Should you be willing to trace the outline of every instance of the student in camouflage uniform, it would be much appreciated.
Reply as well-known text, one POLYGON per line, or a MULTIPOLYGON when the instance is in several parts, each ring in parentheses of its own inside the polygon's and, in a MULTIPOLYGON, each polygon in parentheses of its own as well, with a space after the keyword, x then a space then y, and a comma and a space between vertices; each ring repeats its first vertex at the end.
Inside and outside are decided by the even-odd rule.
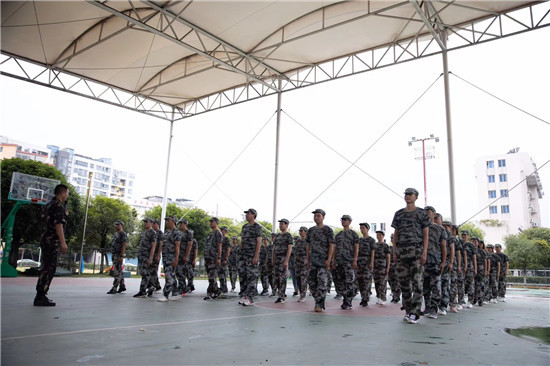
POLYGON ((272 260, 274 280, 275 286, 274 290, 278 297, 275 303, 284 303, 286 295, 287 274, 291 253, 292 253, 293 239, 292 235, 288 231, 289 220, 282 218, 284 219, 279 220, 279 227, 280 231, 275 238, 273 249, 272 260))
POLYGON ((223 236, 221 232, 218 228, 219 220, 217 217, 211 217, 209 221, 210 227, 212 231, 207 235, 204 253, 205 267, 207 274, 209 285, 207 289, 207 294, 204 298, 204 300, 209 300, 218 298, 221 292, 218 286, 216 279, 218 273, 218 269, 221 263, 222 253, 222 248, 223 236))
POLYGON ((473 307, 475 288, 475 284, 474 280, 477 272, 477 264, 476 259, 477 249, 475 245, 470 242, 470 235, 469 231, 463 230, 461 234, 463 242, 464 260, 464 274, 465 278, 464 285, 465 292, 468 297, 468 302, 466 306, 468 309, 473 307))
POLYGON ((351 230, 350 226, 352 219, 350 215, 342 215, 341 222, 344 230, 339 232, 335 237, 333 255, 333 270, 339 279, 341 292, 343 299, 341 307, 344 311, 352 308, 352 301, 355 295, 355 290, 354 286, 355 278, 355 271, 358 266, 359 238, 356 232, 351 230))
POLYGON ((394 260, 397 264, 397 274, 402 292, 402 297, 403 309, 406 313, 403 320, 413 324, 417 323, 419 319, 421 309, 423 289, 423 284, 422 267, 426 262, 428 246, 430 219, 426 211, 415 206, 415 202, 418 197, 418 191, 413 188, 407 188, 404 193, 405 197, 406 207, 397 211, 394 216, 391 226, 395 229, 394 234, 394 245, 396 249, 394 253, 394 260))
POLYGON ((396 265, 393 259, 394 246, 392 245, 390 248, 390 265, 388 279, 392 296, 391 303, 399 303, 401 296, 401 290, 397 279, 396 270, 396 265))
POLYGON ((370 225, 364 222, 359 224, 362 236, 359 240, 359 249, 356 273, 358 287, 361 297, 360 306, 367 307, 371 292, 371 287, 373 275, 375 250, 376 248, 376 243, 374 239, 369 236, 370 225))
POLYGON ((450 299, 451 274, 453 270, 455 256, 454 247, 454 238, 448 228, 452 225, 449 221, 445 226, 441 214, 437 213, 436 214, 433 221, 444 229, 446 240, 446 252, 445 265, 441 274, 441 293, 440 302, 438 306, 438 315, 447 315, 447 308, 449 307, 450 299))
POLYGON ((152 265, 150 267, 151 274, 151 278, 152 282, 155 287, 155 291, 161 290, 162 288, 159 281, 158 269, 159 269, 160 260, 162 249, 162 245, 163 233, 160 229, 160 224, 159 220, 154 219, 152 226, 153 230, 157 233, 157 243, 154 256, 152 265))
POLYGON ((126 291, 124 280, 124 276, 122 267, 123 263, 123 259, 125 256, 126 247, 128 240, 128 236, 123 230, 124 223, 120 220, 114 221, 115 231, 112 243, 111 248, 113 267, 113 276, 114 278, 112 288, 107 294, 112 294, 121 293, 126 291))
POLYGON ((487 250, 489 254, 490 267, 489 268, 489 287, 487 293, 486 300, 492 303, 497 303, 498 293, 498 282, 500 271, 500 260, 499 256, 495 253, 493 244, 487 244, 487 250))
POLYGON ((325 307, 325 303, 327 288, 327 273, 330 269, 334 243, 334 234, 332 229, 324 224, 325 211, 321 209, 317 209, 313 212, 316 226, 309 228, 306 237, 306 252, 308 268, 308 283, 312 295, 315 301, 314 312, 322 312, 325 307))
POLYGON ((56 272, 58 252, 59 248, 62 254, 67 253, 68 247, 65 240, 64 231, 68 214, 64 204, 67 200, 69 195, 69 190, 66 185, 60 184, 55 187, 54 192, 55 196, 43 207, 42 217, 45 224, 45 229, 41 236, 40 247, 42 251, 42 264, 36 286, 36 295, 34 299, 34 306, 55 306, 56 304, 47 297, 51 282, 56 272))
POLYGON ((228 293, 227 281, 228 269, 228 260, 230 255, 231 249, 231 244, 227 234, 229 230, 226 226, 220 227, 223 237, 222 246, 222 250, 221 263, 218 270, 218 278, 219 280, 221 293, 224 294, 228 293))
POLYGON ((185 266, 185 276, 187 279, 187 288, 186 293, 192 293, 195 289, 194 284, 194 280, 196 263, 198 256, 198 244, 197 240, 193 237, 192 243, 192 247, 188 263, 185 266))
POLYGON ((382 231, 376 231, 377 240, 374 258, 374 267, 373 274, 378 305, 384 305, 387 299, 386 297, 387 287, 387 281, 389 274, 389 270, 391 259, 389 246, 384 239, 385 233, 382 231))
POLYGON ((169 300, 178 300, 179 298, 177 291, 177 285, 175 275, 175 270, 177 266, 179 258, 180 247, 182 236, 181 232, 175 228, 177 220, 175 217, 169 216, 165 218, 165 232, 163 233, 162 246, 162 255, 165 278, 165 285, 163 291, 163 296, 157 301, 161 302, 165 302, 169 300))
POLYGON ((304 302, 307 292, 307 279, 308 273, 307 264, 306 243, 307 227, 300 227, 299 232, 299 237, 295 239, 295 244, 293 250, 294 255, 295 259, 295 267, 298 290, 300 295, 298 302, 304 302))
POLYGON ((245 212, 247 224, 243 225, 241 233, 241 249, 239 265, 239 273, 240 285, 243 295, 239 303, 245 306, 249 306, 253 305, 253 299, 257 285, 258 273, 258 267, 259 255, 262 239, 262 228, 255 220, 257 216, 257 211, 251 208, 245 212))
POLYGON ((484 292, 484 280, 486 273, 486 264, 485 266, 486 258, 485 252, 482 246, 480 240, 475 236, 472 240, 477 249, 476 256, 477 269, 476 274, 474 280, 475 285, 474 294, 474 299, 473 304, 478 304, 479 306, 483 306, 484 292))
POLYGON ((259 265, 260 281, 262 285, 262 289, 261 296, 265 296, 269 295, 269 282, 267 260, 267 248, 269 241, 268 236, 263 236, 262 241, 262 245, 260 249, 259 260, 259 265))
POLYGON ((143 220, 145 229, 141 234, 138 258, 138 266, 141 276, 141 280, 139 292, 134 295, 134 297, 141 297, 152 296, 155 289, 151 279, 151 273, 150 268, 152 264, 156 246, 157 238, 157 234, 152 228, 152 224, 153 220, 150 218, 146 218, 143 220))
MULTIPOLYGON (((444 274, 447 274, 448 278, 448 285, 444 291, 440 308, 445 309, 449 304, 449 312, 458 313, 457 304, 457 295, 458 261, 460 257, 457 256, 456 247, 458 240, 456 236, 457 232, 453 224, 448 221, 443 221, 442 223, 447 232, 447 244, 448 248, 447 255, 447 266, 444 274)), ((442 276, 442 289, 444 280, 442 276)))
MULTIPOLYGON (((465 304, 464 297, 464 279, 466 258, 466 254, 463 249, 464 241, 459 237, 455 243, 455 257, 457 260, 457 278, 456 283, 457 289, 456 310, 463 310, 463 305, 465 304)), ((458 236, 459 229, 457 225, 453 225, 453 231, 457 237, 458 236)))
POLYGON ((195 289, 190 288, 192 284, 186 281, 189 276, 189 273, 195 265, 191 260, 193 249, 193 231, 188 228, 188 219, 182 218, 177 222, 177 226, 182 235, 178 263, 176 270, 177 288, 177 293, 182 295, 195 289))
POLYGON ((274 240, 277 234, 273 233, 271 237, 271 242, 268 241, 268 243, 266 247, 266 254, 265 267, 266 269, 269 286, 271 287, 271 292, 270 297, 272 297, 276 295, 275 291, 275 287, 273 271, 273 260, 272 262, 273 254, 274 240))
POLYGON ((488 304, 489 299, 486 299, 488 295, 489 284, 490 264, 490 256, 487 250, 486 249, 485 244, 483 240, 480 240, 480 245, 484 253, 485 259, 485 275, 483 281, 483 296, 482 300, 484 305, 488 304))
POLYGON ((507 283, 507 277, 509 266, 509 259, 506 254, 502 252, 502 248, 501 244, 496 244, 495 247, 496 253, 500 259, 500 269, 498 285, 498 294, 499 298, 497 300, 501 302, 505 302, 506 289, 507 283))
POLYGON ((239 248, 237 236, 232 236, 232 246, 229 258, 228 260, 229 274, 231 285, 231 292, 233 293, 235 292, 238 273, 238 265, 240 248, 239 248))
POLYGON ((425 208, 429 216, 432 223, 429 228, 429 242, 427 256, 427 260, 424 269, 424 279, 423 286, 424 300, 426 309, 424 313, 427 317, 436 319, 438 312, 441 299, 441 274, 443 273, 446 263, 446 234, 445 229, 434 221, 436 213, 435 209, 431 205, 425 208))

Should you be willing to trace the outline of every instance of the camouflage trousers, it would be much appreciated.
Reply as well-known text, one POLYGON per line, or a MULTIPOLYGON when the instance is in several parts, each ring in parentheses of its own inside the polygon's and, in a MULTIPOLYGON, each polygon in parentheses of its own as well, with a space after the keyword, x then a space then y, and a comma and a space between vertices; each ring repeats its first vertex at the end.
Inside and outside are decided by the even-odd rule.
POLYGON ((247 297, 252 300, 255 295, 258 277, 259 272, 258 270, 258 266, 252 264, 252 258, 241 258, 239 262, 239 277, 241 292, 242 295, 247 297))
POLYGON ((165 285, 163 291, 164 296, 167 297, 171 294, 175 296, 178 295, 177 290, 177 283, 175 275, 175 269, 172 265, 172 261, 164 260, 163 263, 164 263, 165 285))
POLYGON ((465 293, 468 297, 468 301, 473 304, 474 300, 475 289, 474 272, 473 265, 472 267, 468 267, 466 272, 464 276, 464 289, 465 293))
POLYGON ((227 293, 228 292, 227 281, 228 267, 226 264, 225 266, 221 265, 218 268, 218 273, 217 271, 218 276, 219 284, 220 291, 223 293, 227 293))
POLYGON ((305 297, 307 292, 307 282, 308 274, 307 267, 306 263, 302 263, 296 262, 295 265, 296 277, 298 289, 298 291, 302 297, 305 297))
POLYGON ((154 287, 152 283, 151 274, 153 273, 152 266, 152 265, 148 266, 147 263, 148 258, 146 257, 138 257, 138 268, 141 275, 140 290, 140 292, 144 293, 148 290, 154 287))
POLYGON ((286 295, 287 279, 288 278, 287 271, 283 266, 283 264, 285 257, 274 256, 274 261, 273 276, 274 286, 273 290, 279 298, 285 298, 286 295))
POLYGON ((275 286, 274 277, 273 273, 274 269, 271 263, 267 264, 269 265, 266 265, 267 276, 269 285, 271 288, 272 294, 275 295, 275 286))
POLYGON ((489 285, 487 293, 489 295, 487 296, 488 300, 496 299, 498 296, 498 280, 496 271, 491 271, 489 275, 489 285))
POLYGON ((464 303, 465 291, 465 287, 464 274, 462 270, 462 269, 459 271, 457 271, 457 282, 456 280, 457 288, 457 301, 456 299, 457 304, 462 304, 464 303))
POLYGON ((377 298, 386 301, 387 286, 386 265, 378 267, 374 266, 373 275, 375 285, 375 289, 377 298))
POLYGON ((507 280, 506 275, 501 273, 498 282, 498 293, 499 297, 504 298, 506 293, 507 280))
POLYGON ((337 270, 335 268, 331 268, 332 281, 333 281, 336 294, 339 295, 343 296, 343 291, 342 293, 343 288, 342 281, 337 270))
POLYGON ((218 288, 217 277, 219 267, 218 266, 215 259, 205 259, 205 269, 207 273, 208 281, 209 284, 207 290, 207 296, 217 295, 220 293, 220 289, 218 288))
POLYGON ((229 276, 231 284, 231 290, 235 290, 236 286, 237 279, 238 273, 238 267, 235 265, 230 265, 229 268, 229 276))
POLYGON ((399 286, 399 284, 397 280, 396 270, 396 266, 392 264, 390 266, 388 280, 390 287, 392 296, 392 300, 399 300, 401 296, 401 290, 399 286))
POLYGON ((195 267, 195 261, 193 260, 194 261, 190 261, 184 265, 184 274, 187 280, 187 286, 186 291, 190 291, 194 289, 194 285, 195 267))
POLYGON ((269 274, 266 266, 262 265, 259 269, 259 273, 260 281, 262 285, 262 292, 268 292, 269 290, 270 285, 269 280, 269 274))
POLYGON ((352 263, 338 263, 336 267, 334 275, 339 279, 340 285, 340 293, 343 297, 344 302, 349 303, 352 301, 355 296, 355 272, 352 267, 352 263))
POLYGON ((438 267, 426 267, 424 272, 423 279, 423 291, 425 307, 425 313, 433 312, 437 313, 440 304, 441 298, 441 274, 438 267))
POLYGON ((325 266, 310 266, 308 277, 308 284, 312 295, 315 301, 315 304, 324 308, 324 306, 327 290, 328 272, 325 266))
POLYGON ((49 238, 43 238, 40 244, 42 251, 42 265, 40 269, 39 275, 36 286, 37 297, 41 297, 47 295, 52 280, 55 274, 57 265, 58 249, 58 241, 53 241, 49 238))
POLYGON ((151 287, 153 287, 156 289, 160 289, 161 287, 159 280, 159 275, 158 271, 159 267, 159 262, 153 262, 149 268, 150 274, 150 279, 151 287))
MULTIPOLYGON (((327 293, 329 293, 331 292, 331 288, 333 283, 333 279, 332 272, 333 271, 329 270, 327 272, 327 293)), ((309 278, 309 273, 308 276, 309 278)))
POLYGON ((459 302, 458 301, 458 277, 459 275, 457 270, 454 266, 453 269, 450 274, 450 281, 449 296, 450 294, 449 300, 449 304, 451 307, 455 307, 459 302))
POLYGON ((475 277, 475 287, 474 300, 471 304, 477 303, 483 301, 484 297, 484 269, 479 270, 478 268, 478 271, 475 277))
POLYGON ((484 295, 483 300, 487 301, 488 302, 491 298, 489 287, 489 277, 488 275, 484 277, 483 287, 483 291, 484 295))
POLYGON ((356 272, 358 287, 362 300, 368 301, 371 294, 372 273, 370 270, 369 265, 370 261, 366 261, 358 260, 358 266, 356 272))
POLYGON ((175 269, 176 283, 176 291, 178 294, 182 294, 183 292, 187 292, 188 287, 187 284, 187 270, 186 266, 189 264, 183 262, 181 258, 180 258, 177 266, 175 269))
POLYGON ((451 273, 450 273, 446 270, 441 276, 441 296, 439 306, 440 309, 446 309, 450 302, 451 294, 450 287, 451 289, 451 273))
POLYGON ((422 247, 409 246, 407 247, 397 247, 396 251, 398 259, 396 266, 396 271, 398 280, 402 293, 402 308, 408 314, 414 313, 418 316, 420 315, 423 292, 423 269, 420 262, 420 258, 422 251, 422 247))
POLYGON ((122 266, 123 264, 119 262, 120 257, 121 259, 121 254, 119 253, 113 253, 112 255, 113 267, 112 271, 114 279, 113 282, 112 289, 115 290, 120 287, 121 288, 125 288, 124 277, 122 266))

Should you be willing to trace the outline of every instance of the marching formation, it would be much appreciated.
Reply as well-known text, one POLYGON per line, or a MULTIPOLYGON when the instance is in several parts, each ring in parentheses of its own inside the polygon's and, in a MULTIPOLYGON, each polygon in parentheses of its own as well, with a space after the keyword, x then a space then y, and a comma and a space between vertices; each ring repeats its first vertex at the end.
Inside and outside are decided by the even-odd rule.
MULTIPOLYGON (((257 211, 251 208, 245 212, 247 222, 242 228, 240 237, 227 238, 228 227, 219 227, 219 218, 213 217, 209 219, 211 231, 207 236, 204 257, 209 286, 204 300, 213 300, 229 292, 235 292, 238 276, 240 305, 253 306, 255 296, 274 296, 278 305, 286 302, 287 278, 292 277, 296 302, 304 302, 308 292, 314 298, 314 312, 324 312, 326 297, 334 282, 335 298, 342 300, 341 309, 351 309, 353 300, 360 295, 360 307, 368 307, 373 279, 378 305, 385 305, 388 282, 391 290, 392 303, 401 303, 405 313, 403 320, 413 324, 417 323, 422 315, 431 318, 498 301, 504 302, 509 261, 500 244, 486 245, 467 231, 459 231, 458 227, 447 221, 433 207, 417 208, 418 190, 408 187, 404 193, 406 206, 396 212, 391 225, 394 229, 390 245, 386 243, 384 231, 376 231, 376 240, 369 235, 370 225, 365 222, 360 223, 361 237, 350 228, 352 218, 348 214, 341 217, 342 230, 335 235, 332 228, 324 224, 325 211, 319 208, 312 212, 315 225, 309 228, 301 227, 298 236, 293 237, 288 231, 289 220, 279 219, 279 231, 270 238, 262 236, 262 226, 256 222, 257 211), (263 290, 258 292, 258 280, 263 290)), ((179 299, 194 290, 195 263, 198 257, 198 246, 187 220, 165 217, 165 232, 161 232, 159 222, 150 218, 143 219, 144 229, 141 235, 137 266, 141 275, 140 289, 133 297, 152 297, 154 292, 162 290, 161 302, 179 299), (162 257, 166 285, 161 288, 157 272, 162 257)), ((36 306, 56 306, 46 295, 56 268, 58 246, 65 253, 67 249, 63 232, 67 212, 61 207, 68 195, 68 187, 60 185, 56 189, 56 196, 43 208, 47 228, 41 242, 44 252, 44 262, 37 284, 36 306)), ((113 284, 107 295, 126 292, 122 268, 128 238, 122 221, 115 221, 115 231, 112 244, 113 284)))

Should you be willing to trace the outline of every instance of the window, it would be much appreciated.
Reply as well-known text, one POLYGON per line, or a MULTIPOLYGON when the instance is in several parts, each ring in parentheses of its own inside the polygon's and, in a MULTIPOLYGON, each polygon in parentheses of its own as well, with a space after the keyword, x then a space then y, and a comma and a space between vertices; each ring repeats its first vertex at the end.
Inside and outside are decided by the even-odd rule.
POLYGON ((377 224, 375 223, 371 223, 371 228, 369 229, 373 232, 375 232, 377 229, 377 224))
POLYGON ((498 160, 498 167, 506 167, 506 161, 505 159, 502 159, 498 160))
POLYGON ((489 191, 488 192, 489 198, 496 198, 496 190, 491 190, 489 191))
POLYGON ((499 174, 499 181, 502 182, 507 182, 507 174, 499 174))
POLYGON ((489 207, 490 211, 490 214, 497 214, 498 210, 497 212, 497 206, 491 206, 489 207))
POLYGON ((502 205, 501 208, 501 213, 504 214, 510 213, 509 206, 510 205, 502 205))
POLYGON ((500 190, 500 197, 508 197, 508 191, 507 189, 504 189, 500 190))
POLYGON ((486 164, 487 164, 487 168, 494 168, 494 161, 490 160, 492 161, 487 161, 486 164))
POLYGON ((381 223, 380 226, 380 228, 382 231, 386 231, 386 223, 381 223))
POLYGON ((488 175, 488 182, 490 183, 494 183, 495 181, 495 176, 493 175, 488 175))

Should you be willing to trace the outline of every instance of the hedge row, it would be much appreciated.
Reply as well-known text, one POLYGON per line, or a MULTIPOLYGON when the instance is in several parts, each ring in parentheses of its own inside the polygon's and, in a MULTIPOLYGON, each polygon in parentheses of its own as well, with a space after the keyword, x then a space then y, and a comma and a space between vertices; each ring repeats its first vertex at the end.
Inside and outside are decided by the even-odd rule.
MULTIPOLYGON (((550 284, 550 277, 546 276, 547 277, 541 276, 532 276, 526 278, 526 283, 529 284, 550 284)), ((507 282, 510 283, 522 283, 525 281, 524 280, 523 276, 507 276, 507 282)))

